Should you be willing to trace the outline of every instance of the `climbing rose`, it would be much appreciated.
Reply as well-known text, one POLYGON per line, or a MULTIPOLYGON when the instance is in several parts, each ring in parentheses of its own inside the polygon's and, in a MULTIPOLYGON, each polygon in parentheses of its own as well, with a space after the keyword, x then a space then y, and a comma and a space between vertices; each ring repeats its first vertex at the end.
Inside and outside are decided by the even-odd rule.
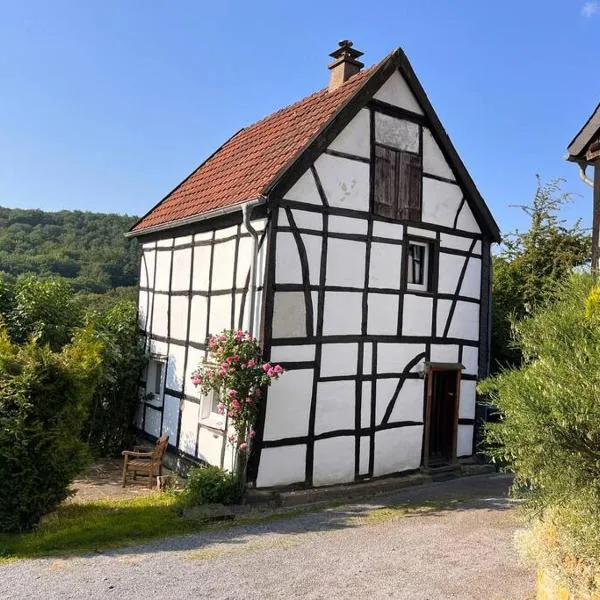
POLYGON ((247 450, 248 447, 248 443, 244 442, 239 445, 239 449, 243 451, 247 450))

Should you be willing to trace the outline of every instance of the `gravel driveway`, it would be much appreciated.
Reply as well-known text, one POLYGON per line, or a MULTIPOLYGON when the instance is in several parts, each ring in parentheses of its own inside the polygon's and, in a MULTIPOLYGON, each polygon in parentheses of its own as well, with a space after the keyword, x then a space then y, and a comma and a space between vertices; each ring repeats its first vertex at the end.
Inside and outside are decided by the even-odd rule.
POLYGON ((259 524, 168 539, 136 547, 73 558, 29 560, 0 566, 0 599, 125 599, 129 600, 202 598, 219 599, 348 598, 432 600, 452 599, 524 599, 532 596, 534 572, 518 563, 512 538, 519 525, 515 505, 505 498, 509 480, 505 476, 493 474, 425 485, 361 503, 259 524), (453 498, 462 500, 454 508, 415 512, 402 516, 392 510, 376 511, 379 507, 426 500, 443 501, 453 498))

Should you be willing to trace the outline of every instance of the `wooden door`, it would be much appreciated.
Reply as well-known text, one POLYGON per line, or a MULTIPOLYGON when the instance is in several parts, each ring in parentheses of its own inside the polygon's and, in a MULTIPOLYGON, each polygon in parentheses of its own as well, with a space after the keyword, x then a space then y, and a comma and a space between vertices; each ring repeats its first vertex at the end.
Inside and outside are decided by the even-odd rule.
POLYGON ((454 370, 444 370, 432 369, 428 374, 426 420, 424 456, 424 466, 433 467, 453 464, 456 459, 456 446, 458 422, 458 409, 460 382, 460 371, 454 370))

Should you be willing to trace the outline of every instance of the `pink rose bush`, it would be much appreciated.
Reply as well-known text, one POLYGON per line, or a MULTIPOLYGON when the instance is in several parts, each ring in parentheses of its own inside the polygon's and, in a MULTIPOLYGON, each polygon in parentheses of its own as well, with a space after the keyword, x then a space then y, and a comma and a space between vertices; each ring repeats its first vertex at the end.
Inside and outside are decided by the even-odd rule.
POLYGON ((194 385, 200 387, 203 394, 207 394, 213 389, 219 393, 220 401, 217 407, 219 414, 227 415, 237 434, 228 436, 229 442, 236 445, 239 452, 247 452, 250 442, 255 436, 254 426, 263 394, 261 389, 270 385, 284 373, 284 369, 279 365, 274 365, 267 362, 263 363, 261 349, 258 341, 243 330, 224 330, 220 335, 211 335, 208 341, 210 364, 201 366, 192 374, 191 380, 194 385))

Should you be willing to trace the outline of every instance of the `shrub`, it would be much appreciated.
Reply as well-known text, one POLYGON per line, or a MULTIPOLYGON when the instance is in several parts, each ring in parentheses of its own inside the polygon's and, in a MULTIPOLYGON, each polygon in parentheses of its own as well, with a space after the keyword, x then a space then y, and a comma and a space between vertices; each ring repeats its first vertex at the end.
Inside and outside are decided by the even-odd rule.
POLYGON ((243 491, 238 478, 233 474, 227 472, 216 466, 207 465, 190 469, 184 491, 181 494, 181 502, 187 506, 193 506, 212 503, 219 503, 227 505, 239 503, 241 499, 243 491))
POLYGON ((44 514, 54 509, 68 494, 68 487, 73 477, 84 466, 87 456, 87 448, 80 438, 82 425, 96 384, 101 374, 101 344, 94 339, 90 327, 76 333, 72 343, 64 347, 61 352, 53 352, 49 346, 41 346, 32 340, 20 346, 13 344, 4 329, 0 330, 0 483, 0 531, 17 532, 31 529, 44 514))
POLYGON ((559 292, 557 302, 515 326, 516 340, 523 352, 523 365, 518 369, 506 371, 482 384, 479 389, 490 394, 490 402, 500 410, 500 422, 488 424, 486 432, 487 450, 493 460, 505 465, 515 473, 515 490, 526 498, 526 505, 541 523, 557 532, 550 543, 548 536, 538 537, 552 555, 564 581, 573 581, 576 572, 580 572, 582 585, 590 581, 589 571, 600 574, 600 545, 598 541, 600 517, 600 404, 598 397, 600 386, 600 295, 592 277, 577 274, 559 292), (574 567, 581 564, 581 571, 574 567))
POLYGON ((133 439, 132 425, 138 400, 138 386, 141 373, 146 363, 144 348, 139 332, 137 317, 137 309, 134 303, 128 300, 120 300, 103 314, 96 317, 94 325, 98 339, 102 342, 102 377, 95 391, 91 404, 90 415, 85 427, 84 439, 88 442, 93 453, 102 456, 118 456, 123 448, 132 445, 133 439))

